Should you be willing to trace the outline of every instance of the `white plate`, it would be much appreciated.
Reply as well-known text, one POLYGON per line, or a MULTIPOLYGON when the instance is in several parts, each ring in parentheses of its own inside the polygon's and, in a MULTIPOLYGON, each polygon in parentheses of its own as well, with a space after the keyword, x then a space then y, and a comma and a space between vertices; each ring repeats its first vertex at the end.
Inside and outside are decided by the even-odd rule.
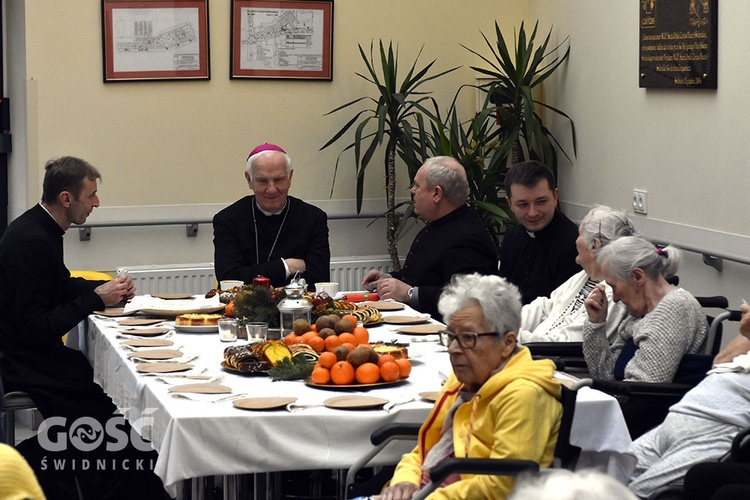
POLYGON ((218 332, 218 325, 175 325, 175 329, 179 332, 186 333, 213 333, 218 332))

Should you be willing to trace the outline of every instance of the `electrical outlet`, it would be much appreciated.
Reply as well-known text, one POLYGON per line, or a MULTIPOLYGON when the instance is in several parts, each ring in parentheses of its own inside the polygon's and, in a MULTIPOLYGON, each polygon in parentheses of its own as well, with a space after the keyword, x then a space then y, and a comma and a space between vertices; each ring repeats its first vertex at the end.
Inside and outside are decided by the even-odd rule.
POLYGON ((633 190, 632 203, 633 209, 635 213, 647 215, 648 209, 647 191, 639 190, 633 190))

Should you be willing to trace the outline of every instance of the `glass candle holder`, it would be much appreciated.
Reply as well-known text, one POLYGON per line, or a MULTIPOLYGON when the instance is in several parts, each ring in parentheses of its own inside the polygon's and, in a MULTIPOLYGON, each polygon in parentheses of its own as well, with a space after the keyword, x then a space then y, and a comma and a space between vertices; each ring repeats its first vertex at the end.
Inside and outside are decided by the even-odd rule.
POLYGON ((219 337, 222 342, 233 342, 237 340, 236 325, 236 321, 233 319, 225 319, 223 318, 218 320, 218 327, 219 337))
POLYGON ((268 330, 268 323, 264 322, 247 322, 245 326, 247 337, 248 342, 261 342, 267 340, 268 330))

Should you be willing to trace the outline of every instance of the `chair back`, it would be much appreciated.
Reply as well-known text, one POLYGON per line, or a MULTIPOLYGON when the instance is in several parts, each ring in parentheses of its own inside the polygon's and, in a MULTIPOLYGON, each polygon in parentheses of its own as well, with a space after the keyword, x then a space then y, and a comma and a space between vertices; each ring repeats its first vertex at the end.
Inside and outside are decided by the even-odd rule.
POLYGON ((729 460, 733 462, 746 463, 750 463, 750 427, 746 427, 739 431, 733 440, 729 460))
POLYGON ((113 279, 111 275, 100 271, 86 270, 71 270, 70 273, 71 277, 78 278, 82 278, 86 280, 93 281, 109 281, 113 279))
MULTIPOLYGON (((719 317, 726 318, 726 310, 715 317, 710 314, 706 315, 709 326, 709 330, 704 347, 704 354, 714 356, 720 351, 722 338, 722 321, 724 320, 719 317)), ((728 299, 724 296, 697 296, 696 299, 703 308, 724 309, 728 309, 728 299)))
POLYGON ((570 443, 571 432, 575 411, 577 395, 577 390, 571 389, 563 385, 561 388, 561 394, 562 414, 558 438, 555 448, 554 455, 554 467, 567 469, 571 471, 575 469, 581 451, 580 447, 575 446, 570 443))

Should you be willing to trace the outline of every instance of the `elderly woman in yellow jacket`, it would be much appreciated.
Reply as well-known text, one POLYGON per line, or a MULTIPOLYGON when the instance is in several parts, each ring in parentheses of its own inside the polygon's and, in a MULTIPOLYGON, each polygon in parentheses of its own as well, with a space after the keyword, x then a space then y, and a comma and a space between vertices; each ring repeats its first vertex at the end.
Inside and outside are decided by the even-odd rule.
MULTIPOLYGON (((520 322, 521 300, 517 288, 500 277, 473 274, 455 277, 442 293, 438 306, 449 328, 441 334, 442 341, 448 347, 453 373, 445 384, 435 405, 420 431, 418 444, 412 452, 403 456, 388 487, 377 497, 386 500, 408 499, 428 482, 429 469, 447 457, 531 459, 543 466, 551 465, 558 434, 562 410, 559 402, 560 386, 553 378, 554 366, 550 360, 533 361, 527 348, 517 345, 516 338, 520 322)), ((429 498, 452 499, 505 498, 513 486, 513 478, 497 476, 457 475, 446 480, 429 498)))

